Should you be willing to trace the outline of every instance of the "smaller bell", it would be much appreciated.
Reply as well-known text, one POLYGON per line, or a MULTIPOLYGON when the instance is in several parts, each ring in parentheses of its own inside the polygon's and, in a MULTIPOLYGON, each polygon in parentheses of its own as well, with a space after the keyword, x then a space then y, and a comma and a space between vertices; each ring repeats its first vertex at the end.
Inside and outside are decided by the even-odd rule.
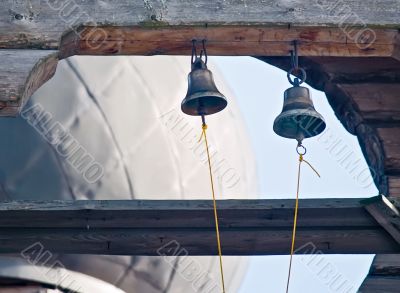
POLYGON ((211 71, 207 69, 207 66, 201 58, 197 57, 196 58, 192 65, 191 71, 188 76, 188 90, 186 96, 182 102, 181 107, 182 111, 188 115, 199 116, 214 114, 224 109, 227 105, 227 100, 218 90, 215 84, 211 71))
POLYGON ((315 110, 308 88, 296 85, 284 91, 284 103, 282 111, 274 121, 273 129, 275 133, 283 137, 288 138, 295 139, 300 142, 304 139, 315 136, 323 132, 326 126, 326 124, 322 116, 315 110))

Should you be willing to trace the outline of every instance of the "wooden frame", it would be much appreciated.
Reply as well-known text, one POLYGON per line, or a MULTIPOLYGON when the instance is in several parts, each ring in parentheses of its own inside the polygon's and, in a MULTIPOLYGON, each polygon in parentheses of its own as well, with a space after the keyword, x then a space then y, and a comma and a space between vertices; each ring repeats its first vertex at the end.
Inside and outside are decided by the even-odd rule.
MULTIPOLYGON (((39 243, 54 253, 147 255, 174 254, 175 248, 183 249, 192 255, 216 255, 215 226, 213 216, 212 202, 204 200, 145 200, 113 201, 21 201, 3 202, 0 206, 0 253, 17 253, 35 243, 39 243)), ((300 204, 297 240, 297 253, 310 253, 309 248, 324 253, 346 254, 365 253, 396 253, 400 251, 400 246, 365 210, 359 199, 302 199, 300 204)), ((223 253, 227 255, 259 255, 288 254, 293 224, 294 200, 220 200, 218 205, 223 253)))
MULTIPOLYGON (((198 0, 195 5, 190 1, 173 0, 169 1, 115 1, 109 6, 106 0, 99 6, 97 1, 30 1, 4 1, 0 3, 0 102, 0 116, 16 116, 30 96, 53 75, 60 59, 75 55, 110 55, 133 54, 137 55, 190 54, 191 39, 208 39, 209 55, 251 55, 284 69, 288 62, 279 60, 279 56, 288 56, 292 41, 296 39, 300 42, 299 53, 312 70, 309 81, 312 86, 325 92, 336 114, 349 132, 357 135, 368 163, 376 174, 375 183, 381 192, 397 196, 400 190, 399 129, 397 94, 400 77, 398 65, 400 58, 398 7, 396 1, 375 0, 355 1, 283 1, 265 0, 243 1, 220 1, 198 0)), ((17 252, 33 241, 40 241, 55 252, 94 253, 121 253, 155 255, 158 247, 175 239, 192 254, 216 254, 213 227, 209 202, 175 202, 168 209, 160 202, 153 202, 151 208, 142 202, 131 202, 130 211, 111 203, 97 202, 74 203, 56 202, 43 203, 15 202, 3 205, 0 220, 0 252, 17 252), (158 216, 172 211, 179 215, 187 227, 146 227, 145 219, 152 225, 166 219, 158 216), (131 222, 114 220, 123 210, 131 215, 131 222), (196 244, 190 243, 190 235, 197 234, 196 244), (187 216, 188 212, 198 214, 198 219, 187 216), (146 213, 153 213, 153 218, 148 218, 146 213)), ((398 215, 393 216, 382 202, 369 203, 366 210, 355 200, 305 200, 301 202, 298 245, 307 244, 310 239, 323 253, 399 253, 398 215)), ((221 226, 225 254, 286 254, 288 250, 291 224, 292 201, 220 202, 221 226)), ((398 270, 382 277, 373 270, 362 287, 362 292, 374 292, 376 286, 389 292, 399 287, 398 270)), ((376 259, 388 263, 390 257, 376 259)))

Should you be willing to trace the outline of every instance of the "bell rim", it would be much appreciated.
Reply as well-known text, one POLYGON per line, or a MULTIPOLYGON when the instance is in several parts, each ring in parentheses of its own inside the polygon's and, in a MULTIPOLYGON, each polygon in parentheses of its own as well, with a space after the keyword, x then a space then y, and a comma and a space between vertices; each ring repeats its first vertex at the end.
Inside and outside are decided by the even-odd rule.
POLYGON ((320 120, 319 124, 318 122, 319 127, 322 127, 319 132, 315 134, 311 134, 310 132, 305 131, 303 132, 304 136, 303 138, 309 138, 317 136, 321 134, 326 128, 326 124, 325 120, 321 114, 319 113, 314 109, 313 110, 309 109, 292 109, 278 115, 275 119, 273 125, 273 131, 278 135, 282 137, 293 139, 297 139, 299 135, 285 135, 278 129, 279 121, 280 121, 291 116, 296 116, 293 114, 300 115, 305 115, 309 116, 314 117, 320 120))
MULTIPOLYGON (((193 116, 211 115, 219 112, 223 110, 227 107, 228 103, 227 99, 224 95, 209 91, 205 91, 201 92, 198 92, 189 96, 191 101, 200 99, 203 97, 207 96, 221 101, 220 106, 216 107, 211 111, 207 111, 202 114, 198 111, 195 112, 191 111, 186 111, 186 109, 194 109, 192 108, 185 108, 184 105, 185 101, 187 100, 188 96, 185 97, 181 104, 181 109, 185 114, 193 116)), ((197 109, 199 109, 199 103, 196 104, 198 105, 197 109)))

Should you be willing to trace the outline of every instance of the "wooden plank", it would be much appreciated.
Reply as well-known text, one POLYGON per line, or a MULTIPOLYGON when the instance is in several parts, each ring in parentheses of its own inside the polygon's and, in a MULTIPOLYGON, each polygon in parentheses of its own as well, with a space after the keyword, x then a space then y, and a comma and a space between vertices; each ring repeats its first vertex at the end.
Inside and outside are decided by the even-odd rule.
POLYGON ((0 116, 15 116, 30 96, 42 85, 54 75, 58 60, 56 51, 32 50, 0 50, 0 62, 2 70, 0 72, 0 116))
POLYGON ((383 276, 396 276, 400 277, 400 254, 384 254, 380 255, 376 255, 370 269, 370 275, 383 276))
MULTIPOLYGON (((49 227, 49 222, 59 227, 79 228, 84 227, 88 224, 93 228, 164 228, 170 225, 181 228, 209 228, 214 226, 212 215, 212 202, 205 200, 120 200, 114 201, 18 201, 2 202, 0 209, 0 228, 15 228, 27 225, 33 228, 49 227), (176 211, 182 219, 190 219, 187 221, 177 221, 176 211), (35 219, 32 223, 29 218, 35 219)), ((221 228, 264 227, 290 227, 294 205, 293 200, 222 200, 219 207, 221 228)), ((376 223, 364 210, 358 199, 315 199, 301 201, 301 210, 306 211, 299 220, 298 227, 329 227, 333 226, 352 227, 375 227, 376 223), (332 208, 336 212, 329 212, 332 208)))
MULTIPOLYGON (((211 201, 199 200, 144 201, 138 200, 129 201, 53 201, 47 202, 21 201, 3 202, 0 206, 0 253, 16 253, 38 241, 53 253, 122 254, 133 255, 158 255, 160 247, 165 254, 173 254, 177 247, 184 248, 192 255, 216 255, 215 231, 211 201)), ((400 247, 364 209, 357 199, 307 199, 300 202, 297 242, 297 247, 312 244, 324 253, 396 253, 400 251, 400 247)), ((221 236, 224 255, 288 254, 290 246, 294 200, 224 200, 218 202, 221 236)))
POLYGON ((400 177, 396 176, 388 176, 388 180, 389 192, 391 197, 396 197, 400 198, 400 177))
POLYGON ((383 292, 398 292, 400 284, 400 254, 384 254, 382 255, 376 255, 371 266, 369 273, 365 279, 358 292, 362 293, 383 292))
POLYGON ((356 85, 360 83, 372 85, 376 83, 387 84, 400 82, 400 62, 392 58, 371 58, 367 60, 362 58, 353 57, 343 58, 342 59, 331 57, 312 57, 313 62, 320 64, 323 66, 324 71, 328 73, 331 81, 336 84, 346 84, 350 85, 354 84, 356 85))
POLYGON ((374 56, 389 57, 393 55, 394 47, 394 40, 398 33, 398 30, 376 29, 376 40, 366 49, 358 43, 356 39, 349 39, 345 32, 339 28, 307 27, 298 28, 294 27, 231 26, 209 27, 165 27, 156 28, 100 26, 98 27, 84 27, 65 35, 60 43, 60 50, 62 58, 74 55, 158 55, 162 54, 175 55, 188 55, 191 51, 192 40, 207 40, 207 51, 212 55, 270 56, 288 56, 291 49, 293 40, 299 40, 299 54, 303 56, 338 56, 342 57, 357 56, 367 57, 374 56))
POLYGON ((393 176, 400 176, 400 127, 394 127, 390 128, 377 128, 377 132, 382 142, 384 147, 385 161, 385 174, 393 176))
POLYGON ((400 284, 400 278, 394 277, 377 277, 373 276, 375 277, 369 277, 366 279, 361 287, 358 292, 361 293, 374 293, 378 292, 391 293, 397 293, 399 292, 400 284))
POLYGON ((339 2, 307 0, 301 1, 282 1, 278 3, 274 0, 230 1, 199 0, 195 2, 178 0, 162 1, 123 0, 110 3, 90 0, 64 1, 49 1, 31 0, 29 1, 0 1, 0 43, 8 48, 51 48, 56 49, 62 33, 81 24, 105 24, 113 26, 132 26, 139 25, 145 27, 196 25, 200 26, 231 25, 239 24, 246 25, 277 26, 322 26, 339 27, 349 34, 349 39, 360 30, 379 27, 398 29, 398 2, 382 0, 355 0, 339 2))
POLYGON ((400 212, 396 206, 387 198, 383 194, 374 198, 365 201, 366 205, 365 208, 374 218, 393 238, 400 246, 400 212))
POLYGON ((400 125, 400 83, 373 83, 372 81, 367 83, 347 84, 343 84, 337 85, 341 88, 354 99, 357 104, 363 118, 369 123, 377 127, 392 127, 400 125))

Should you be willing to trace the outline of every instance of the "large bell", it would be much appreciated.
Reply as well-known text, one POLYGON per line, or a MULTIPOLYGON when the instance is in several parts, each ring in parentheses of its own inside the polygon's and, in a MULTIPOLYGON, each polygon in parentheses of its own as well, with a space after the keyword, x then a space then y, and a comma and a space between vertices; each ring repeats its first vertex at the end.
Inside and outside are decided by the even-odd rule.
POLYGON ((201 58, 197 57, 192 65, 192 69, 188 76, 188 90, 186 96, 182 102, 181 107, 183 112, 189 115, 202 116, 216 113, 224 109, 227 105, 227 100, 218 90, 213 79, 212 72, 208 70, 206 65, 201 58))
POLYGON ((288 89, 284 93, 284 105, 281 114, 275 119, 273 127, 274 132, 279 135, 286 138, 297 139, 300 143, 303 139, 315 136, 323 132, 326 126, 325 122, 322 116, 315 110, 308 88, 296 85, 288 89))

